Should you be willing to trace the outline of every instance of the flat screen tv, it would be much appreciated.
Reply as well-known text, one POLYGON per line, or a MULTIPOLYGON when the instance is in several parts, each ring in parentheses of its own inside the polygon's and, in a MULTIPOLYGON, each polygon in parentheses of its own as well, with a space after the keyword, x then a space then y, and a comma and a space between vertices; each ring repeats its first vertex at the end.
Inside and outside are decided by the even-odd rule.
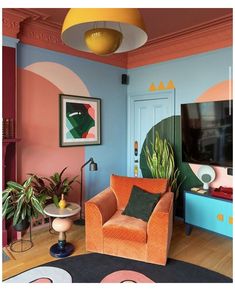
POLYGON ((232 167, 233 153, 232 154, 233 134, 233 121, 232 123, 233 115, 233 107, 231 99, 230 101, 223 101, 209 102, 185 104, 181 104, 181 126, 182 148, 182 161, 184 162, 207 165, 212 165, 224 167, 232 167))

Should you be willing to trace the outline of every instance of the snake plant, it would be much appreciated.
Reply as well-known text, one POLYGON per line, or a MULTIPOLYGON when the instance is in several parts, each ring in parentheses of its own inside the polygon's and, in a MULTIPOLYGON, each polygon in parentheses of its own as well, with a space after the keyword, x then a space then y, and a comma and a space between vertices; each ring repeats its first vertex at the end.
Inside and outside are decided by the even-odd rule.
POLYGON ((143 149, 147 164, 153 178, 165 178, 169 179, 169 185, 171 186, 171 190, 175 193, 175 199, 177 199, 179 194, 179 188, 183 181, 178 184, 178 180, 180 172, 178 168, 177 169, 175 165, 174 154, 173 149, 170 143, 165 139, 161 139, 158 132, 156 130, 155 137, 155 141, 149 143, 150 145, 148 148, 147 143, 144 149, 143 149))

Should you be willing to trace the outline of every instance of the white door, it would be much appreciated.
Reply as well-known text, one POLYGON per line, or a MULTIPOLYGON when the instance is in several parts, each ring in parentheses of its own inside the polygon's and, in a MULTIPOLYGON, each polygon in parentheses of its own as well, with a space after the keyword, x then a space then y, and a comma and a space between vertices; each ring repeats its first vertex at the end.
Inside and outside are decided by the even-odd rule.
MULTIPOLYGON (((166 90, 160 91, 143 95, 135 95, 129 96, 128 103, 128 148, 127 153, 128 157, 127 170, 127 176, 135 176, 142 177, 141 171, 139 166, 140 156, 141 150, 147 134, 152 127, 161 121, 166 118, 174 115, 174 90, 166 90)), ((172 135, 174 130, 175 129, 171 128, 172 133, 172 135)))

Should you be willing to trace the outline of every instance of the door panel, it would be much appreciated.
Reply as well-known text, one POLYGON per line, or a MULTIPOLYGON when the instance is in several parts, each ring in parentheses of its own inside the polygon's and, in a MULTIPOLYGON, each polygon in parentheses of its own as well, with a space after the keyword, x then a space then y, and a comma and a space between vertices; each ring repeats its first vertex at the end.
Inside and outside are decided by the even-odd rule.
MULTIPOLYGON (((173 115, 174 115, 174 90, 167 90, 148 94, 140 95, 129 96, 128 125, 128 167, 127 172, 128 176, 135 176, 142 177, 142 175, 139 167, 140 153, 147 134, 154 125, 158 123, 162 120, 173 115), (134 146, 135 142, 139 143, 138 144, 138 150, 137 152, 134 146)), ((171 130, 173 136, 173 128, 169 130, 171 130)))

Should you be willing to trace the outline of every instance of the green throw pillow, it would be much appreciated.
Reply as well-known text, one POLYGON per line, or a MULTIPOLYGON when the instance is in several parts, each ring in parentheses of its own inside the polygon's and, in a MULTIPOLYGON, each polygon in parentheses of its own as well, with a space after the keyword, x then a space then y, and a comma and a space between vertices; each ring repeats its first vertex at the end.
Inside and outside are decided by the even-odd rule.
POLYGON ((150 193, 136 186, 133 186, 131 194, 129 200, 125 209, 122 213, 122 214, 130 216, 141 219, 147 222, 149 219, 153 210, 160 199, 161 195, 159 193, 155 194, 150 193))

